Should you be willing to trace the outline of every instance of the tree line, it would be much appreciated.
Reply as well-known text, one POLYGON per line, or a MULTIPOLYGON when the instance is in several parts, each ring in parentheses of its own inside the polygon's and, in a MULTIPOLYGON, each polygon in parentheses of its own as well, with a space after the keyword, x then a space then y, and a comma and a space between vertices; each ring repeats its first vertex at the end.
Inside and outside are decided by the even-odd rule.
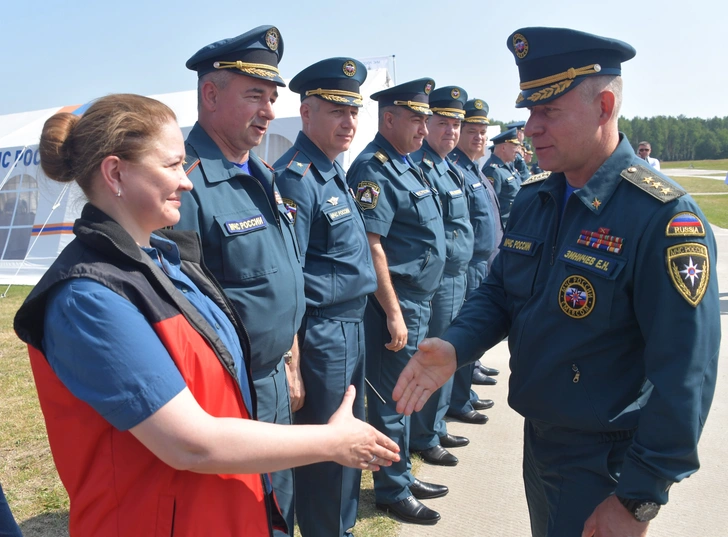
MULTIPOLYGON (((681 115, 676 117, 671 116, 637 117, 630 119, 623 117, 619 117, 619 130, 625 134, 636 151, 639 141, 649 141, 652 148, 651 156, 663 161, 708 160, 728 158, 728 117, 707 119, 699 118, 689 118, 681 115)), ((490 124, 505 125, 497 119, 490 124)))

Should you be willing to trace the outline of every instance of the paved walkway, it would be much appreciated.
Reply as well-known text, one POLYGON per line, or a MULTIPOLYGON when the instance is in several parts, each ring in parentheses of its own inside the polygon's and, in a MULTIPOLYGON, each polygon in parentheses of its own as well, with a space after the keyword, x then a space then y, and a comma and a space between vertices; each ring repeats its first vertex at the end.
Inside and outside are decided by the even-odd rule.
POLYGON ((671 177, 693 177, 725 181, 727 170, 708 170, 685 168, 663 168, 661 172, 671 177))
MULTIPOLYGON (((451 451, 460 459, 459 465, 453 468, 423 465, 418 477, 424 481, 449 485, 451 491, 446 497, 423 502, 442 513, 442 520, 433 527, 402 524, 400 537, 456 536, 461 537, 522 537, 531 535, 521 478, 522 442, 522 418, 507 406, 508 356, 506 344, 502 343, 485 355, 484 363, 501 371, 497 386, 476 388, 481 397, 494 399, 497 405, 487 412, 491 421, 481 426, 452 422, 448 426, 450 433, 467 436, 472 440, 469 446, 451 451)), ((714 537, 728 535, 728 456, 728 369, 721 367, 713 406, 700 443, 701 471, 671 488, 670 500, 651 525, 649 537, 714 537)), ((722 263, 717 265, 721 300, 721 321, 723 332, 728 328, 728 234, 728 230, 714 227, 722 263)), ((728 356, 728 338, 723 337, 720 356, 728 356)))

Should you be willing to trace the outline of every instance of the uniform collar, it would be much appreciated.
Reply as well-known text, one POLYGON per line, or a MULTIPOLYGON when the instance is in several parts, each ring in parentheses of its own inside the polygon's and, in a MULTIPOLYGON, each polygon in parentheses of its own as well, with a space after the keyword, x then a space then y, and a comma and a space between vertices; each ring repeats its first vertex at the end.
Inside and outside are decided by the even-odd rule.
POLYGON ((495 164, 500 167, 507 167, 505 163, 498 156, 493 153, 492 153, 486 163, 486 165, 493 164, 495 164))
POLYGON ((456 147, 450 154, 449 156, 453 163, 471 172, 476 167, 474 162, 463 151, 456 147))
POLYGON ((385 152, 389 158, 389 162, 391 162, 396 171, 401 175, 411 168, 409 162, 411 159, 407 158, 408 162, 404 162, 403 157, 407 156, 399 153, 385 137, 378 132, 374 139, 374 143, 380 147, 385 152))
POLYGON ((321 177, 327 182, 337 175, 336 169, 331 161, 311 139, 301 131, 300 131, 295 142, 294 147, 306 155, 321 177))
MULTIPOLYGON (((620 132, 620 141, 616 149, 588 181, 586 185, 573 194, 590 210, 595 214, 601 214, 604 210, 622 180, 620 172, 634 163, 636 158, 633 150, 625 135, 620 132)), ((551 193, 557 201, 564 191, 565 177, 563 173, 553 173, 543 183, 538 192, 545 202, 545 196, 551 193)))
POLYGON ((425 155, 431 159, 433 163, 433 166, 440 175, 444 175, 448 169, 448 165, 446 161, 436 152, 431 147, 425 139, 424 139, 422 149, 423 155, 425 155))
MULTIPOLYGON (((238 175, 242 175, 241 170, 227 159, 219 148, 197 121, 186 139, 186 145, 191 148, 199 159, 202 167, 205 171, 205 178, 210 184, 228 180, 238 175)), ((258 156, 249 151, 249 166, 252 175, 261 180, 272 181, 272 174, 258 156)))

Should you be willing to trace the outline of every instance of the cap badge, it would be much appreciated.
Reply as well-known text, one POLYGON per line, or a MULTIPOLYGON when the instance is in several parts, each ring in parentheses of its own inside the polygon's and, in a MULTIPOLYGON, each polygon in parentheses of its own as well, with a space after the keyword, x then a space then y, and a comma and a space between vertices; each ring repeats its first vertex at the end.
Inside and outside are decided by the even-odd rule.
POLYGON ((428 81, 425 85, 424 89, 424 93, 427 95, 429 95, 432 90, 433 86, 433 82, 432 81, 428 81))
POLYGON ((457 99, 460 97, 460 93, 459 89, 455 88, 451 90, 451 95, 453 99, 457 99))
POLYGON ((344 63, 342 69, 343 69, 343 73, 348 77, 352 77, 356 74, 357 70, 356 65, 353 61, 349 60, 344 63))
POLYGON ((520 59, 522 59, 528 54, 529 48, 528 42, 525 37, 521 34, 515 34, 513 37, 513 45, 516 56, 520 59))
POLYGON ((277 28, 270 28, 265 35, 265 40, 266 44, 271 51, 276 51, 279 45, 279 41, 280 37, 277 28))
POLYGON ((475 109, 480 110, 484 109, 483 108, 483 103, 482 101, 478 99, 479 100, 475 100, 474 105, 475 109))

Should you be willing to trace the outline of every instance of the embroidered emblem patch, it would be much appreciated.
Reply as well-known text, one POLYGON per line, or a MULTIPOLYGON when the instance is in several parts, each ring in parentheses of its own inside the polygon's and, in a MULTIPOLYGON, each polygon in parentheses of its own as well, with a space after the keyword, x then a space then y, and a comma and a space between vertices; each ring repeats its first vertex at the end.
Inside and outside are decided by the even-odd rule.
POLYGON ((376 207, 378 200, 378 196, 380 192, 380 186, 370 181, 363 181, 358 184, 356 199, 359 205, 363 210, 369 209, 373 209, 376 207))
POLYGON ((493 186, 495 182, 493 177, 487 176, 486 176, 489 181, 493 186))
POLYGON ((265 38, 265 42, 269 49, 274 51, 278 49, 279 43, 279 39, 280 39, 278 31, 276 28, 272 28, 267 31, 265 38))
POLYGON ((621 254, 624 238, 606 234, 610 230, 607 228, 600 228, 598 233, 585 230, 582 230, 577 243, 581 245, 617 254, 621 254))
POLYGON ((582 319, 588 316, 594 308, 595 304, 595 292, 593 286, 584 276, 573 275, 566 278, 562 284, 558 294, 559 305, 563 312, 574 319, 582 319))
POLYGON ((297 205, 292 199, 288 198, 282 198, 282 202, 287 210, 291 223, 295 223, 295 220, 297 212, 297 205))
POLYGON ((451 90, 451 95, 453 99, 458 99, 460 95, 460 93, 459 89, 455 88, 451 90))
POLYGON ((342 68, 343 72, 347 77, 351 77, 355 75, 357 70, 356 65, 353 61, 349 60, 343 64, 342 68))
POLYGON ((344 208, 324 213, 331 224, 335 224, 339 221, 347 219, 346 217, 351 215, 351 209, 347 207, 344 208))
POLYGON ((528 53, 529 49, 529 45, 527 39, 521 34, 519 33, 514 35, 512 40, 515 53, 519 59, 523 59, 528 53))
POLYGON ((229 234, 243 234, 268 227, 264 215, 260 214, 243 220, 233 221, 226 221, 225 226, 229 234))
POLYGON ((333 196, 327 200, 327 204, 328 203, 334 206, 338 205, 338 202, 339 198, 334 196, 333 196))
POLYGON ((705 228, 702 222, 698 216, 691 212, 681 212, 674 216, 667 225, 666 232, 666 236, 695 237, 705 237, 705 228))
POLYGON ((709 281, 709 260, 707 247, 699 243, 683 243, 667 248, 666 257, 669 273, 674 286, 683 298, 694 307, 700 303, 707 289, 709 281))
POLYGON ((474 103, 474 108, 478 110, 482 110, 483 108, 483 103, 481 100, 477 99, 474 103))

